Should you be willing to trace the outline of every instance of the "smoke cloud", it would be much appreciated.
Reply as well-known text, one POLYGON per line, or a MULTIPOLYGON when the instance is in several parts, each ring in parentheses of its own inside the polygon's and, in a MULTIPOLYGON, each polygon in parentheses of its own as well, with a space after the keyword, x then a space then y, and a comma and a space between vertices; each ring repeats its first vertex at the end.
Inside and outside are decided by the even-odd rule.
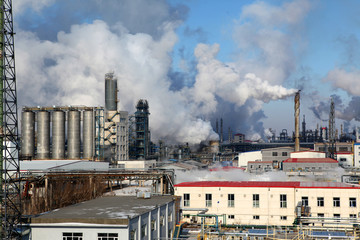
MULTIPOLYGON (((218 138, 211 126, 211 120, 224 109, 235 112, 232 116, 242 113, 245 120, 254 120, 254 122, 240 123, 241 126, 249 125, 246 130, 256 132, 264 129, 260 121, 264 116, 261 108, 263 103, 287 97, 295 93, 295 89, 287 89, 281 85, 293 68, 294 57, 290 41, 280 31, 272 32, 267 30, 273 26, 263 20, 265 13, 261 11, 257 16, 252 8, 264 8, 263 3, 254 4, 243 10, 244 17, 258 18, 257 33, 249 32, 252 27, 245 23, 237 26, 236 37, 239 42, 239 47, 244 50, 255 47, 261 51, 266 61, 262 65, 255 64, 259 60, 243 65, 244 59, 231 63, 223 63, 216 58, 221 46, 216 44, 210 45, 200 43, 194 51, 196 66, 195 73, 186 73, 185 76, 195 76, 191 86, 175 84, 170 76, 172 71, 172 53, 178 38, 176 31, 186 17, 187 8, 183 6, 170 6, 164 1, 122 1, 123 5, 113 1, 100 2, 95 0, 89 1, 34 1, 21 1, 16 6, 19 21, 16 38, 16 55, 19 101, 19 106, 56 105, 82 105, 93 106, 104 105, 104 74, 113 70, 118 79, 119 95, 119 109, 133 112, 138 99, 147 99, 150 107, 150 124, 153 140, 160 139, 176 142, 187 142, 195 144, 205 140, 218 138), (26 17, 30 10, 32 17, 34 12, 39 12, 36 17, 50 20, 33 27, 24 23, 29 21, 26 17), (80 13, 69 16, 68 21, 57 21, 77 5, 80 13), (53 17, 44 15, 48 9, 59 9, 53 17), (278 36, 267 41, 277 45, 269 46, 259 39, 278 36), (252 47, 243 44, 250 40, 258 44, 252 47)), ((308 9, 300 11, 290 3, 272 10, 272 14, 287 13, 287 16, 271 24, 284 24, 290 26, 296 26, 308 9)), ((293 1, 297 4, 304 1, 293 1)))

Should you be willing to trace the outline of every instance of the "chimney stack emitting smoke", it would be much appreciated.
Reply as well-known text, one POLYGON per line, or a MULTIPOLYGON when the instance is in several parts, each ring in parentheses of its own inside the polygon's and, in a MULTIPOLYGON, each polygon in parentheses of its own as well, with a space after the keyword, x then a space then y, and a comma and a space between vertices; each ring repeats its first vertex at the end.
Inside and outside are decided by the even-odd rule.
POLYGON ((295 129, 295 152, 298 152, 300 150, 299 133, 299 123, 300 105, 300 89, 295 95, 295 129))

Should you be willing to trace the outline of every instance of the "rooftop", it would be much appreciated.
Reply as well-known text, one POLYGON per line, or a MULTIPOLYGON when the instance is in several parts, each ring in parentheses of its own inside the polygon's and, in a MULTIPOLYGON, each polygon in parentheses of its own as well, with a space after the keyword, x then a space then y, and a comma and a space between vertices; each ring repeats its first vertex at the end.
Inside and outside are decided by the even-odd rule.
POLYGON ((54 210, 34 218, 32 218, 32 223, 65 223, 67 222, 101 224, 115 224, 128 225, 128 219, 130 219, 157 208, 157 207, 173 201, 174 197, 172 196, 151 196, 151 198, 138 198, 135 196, 113 196, 109 197, 102 197, 63 208, 54 210))
POLYGON ((269 181, 198 181, 196 182, 185 182, 177 184, 173 187, 262 187, 285 188, 330 188, 351 189, 360 189, 360 186, 357 186, 349 184, 338 182, 291 182, 269 181))

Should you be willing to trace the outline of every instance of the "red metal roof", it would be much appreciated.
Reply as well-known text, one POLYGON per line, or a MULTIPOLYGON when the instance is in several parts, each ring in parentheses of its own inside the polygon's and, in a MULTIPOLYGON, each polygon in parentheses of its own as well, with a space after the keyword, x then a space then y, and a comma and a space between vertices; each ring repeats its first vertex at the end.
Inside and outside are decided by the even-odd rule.
POLYGON ((263 182, 265 181, 198 181, 196 182, 185 182, 177 184, 173 187, 249 187, 260 187, 283 188, 331 188, 352 189, 360 189, 360 186, 357 186, 339 182, 289 182, 269 181, 263 182))
POLYGON ((339 162, 335 160, 330 158, 288 158, 288 159, 283 161, 283 163, 337 163, 339 162))

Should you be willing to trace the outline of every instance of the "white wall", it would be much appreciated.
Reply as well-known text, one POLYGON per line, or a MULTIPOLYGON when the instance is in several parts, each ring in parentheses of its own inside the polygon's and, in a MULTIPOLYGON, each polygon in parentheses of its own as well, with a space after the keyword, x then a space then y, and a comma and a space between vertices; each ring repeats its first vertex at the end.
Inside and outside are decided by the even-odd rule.
POLYGON ((336 156, 340 166, 344 167, 345 168, 349 167, 353 167, 354 163, 354 158, 353 154, 339 154, 339 152, 336 156))
POLYGON ((262 156, 261 151, 250 151, 252 152, 247 152, 239 153, 238 158, 238 166, 241 167, 247 167, 247 163, 250 161, 255 161, 259 160, 260 161, 262 160, 262 156))
POLYGON ((354 167, 359 168, 360 166, 360 143, 355 143, 354 146, 354 167))
POLYGON ((326 156, 324 152, 308 151, 303 151, 298 152, 294 152, 290 153, 290 158, 325 158, 326 156))
POLYGON ((156 165, 156 160, 131 160, 127 161, 118 161, 118 165, 124 165, 124 168, 127 169, 151 169, 155 167, 156 165))
POLYGON ((98 225, 94 225, 91 227, 85 227, 89 224, 73 223, 63 223, 59 224, 32 224, 31 231, 31 239, 63 239, 63 232, 69 232, 73 233, 75 232, 79 232, 83 233, 83 240, 87 239, 91 240, 92 239, 96 240, 98 236, 97 233, 118 233, 119 239, 128 239, 127 237, 125 238, 123 237, 128 236, 128 230, 127 226, 122 226, 116 225, 103 227, 98 225))

